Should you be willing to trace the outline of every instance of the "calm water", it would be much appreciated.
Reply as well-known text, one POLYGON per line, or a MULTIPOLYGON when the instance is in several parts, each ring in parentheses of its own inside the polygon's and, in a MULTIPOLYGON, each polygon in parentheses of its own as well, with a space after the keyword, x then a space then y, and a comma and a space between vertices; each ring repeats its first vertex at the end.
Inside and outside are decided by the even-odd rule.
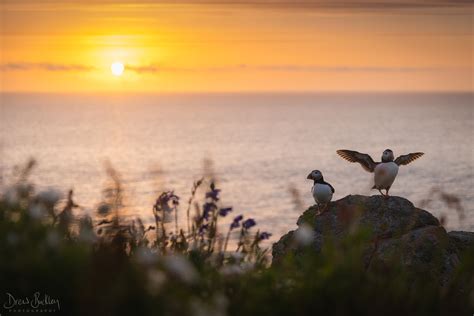
POLYGON ((337 156, 335 150, 343 148, 369 153, 377 160, 384 149, 391 148, 396 155, 421 150, 427 155, 401 169, 390 193, 408 198, 416 205, 436 186, 461 197, 466 213, 466 219, 460 223, 457 213, 436 200, 428 209, 437 216, 446 215, 448 229, 474 230, 473 155, 473 94, 434 95, 428 94, 250 95, 210 95, 160 96, 148 95, 106 96, 56 95, 21 95, 5 94, 1 98, 0 127, 1 169, 4 179, 9 179, 12 167, 34 157, 40 163, 33 177, 38 186, 53 186, 63 189, 74 188, 77 201, 89 211, 100 201, 102 189, 105 183, 104 161, 109 160, 121 174, 127 189, 127 213, 151 220, 151 206, 158 191, 173 188, 186 202, 193 182, 205 173, 214 172, 222 189, 222 205, 234 205, 233 215, 243 213, 256 219, 260 227, 273 233, 273 240, 295 226, 295 221, 303 210, 296 210, 289 189, 294 188, 299 191, 305 208, 313 203, 310 192, 311 184, 305 177, 313 169, 320 169, 336 190, 334 200, 350 194, 370 194, 371 176, 358 165, 348 163, 337 156))

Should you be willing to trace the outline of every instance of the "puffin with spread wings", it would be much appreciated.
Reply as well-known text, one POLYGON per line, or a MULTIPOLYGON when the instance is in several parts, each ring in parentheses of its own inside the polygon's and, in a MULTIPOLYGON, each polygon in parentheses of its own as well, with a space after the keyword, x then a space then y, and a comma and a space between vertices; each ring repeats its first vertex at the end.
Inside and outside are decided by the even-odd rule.
POLYGON ((374 162, 370 155, 350 150, 337 150, 337 154, 341 156, 344 159, 350 162, 356 162, 360 164, 363 169, 374 174, 374 185, 371 189, 377 189, 383 196, 388 197, 388 192, 396 177, 398 172, 399 166, 408 164, 424 155, 422 152, 410 153, 406 155, 402 155, 394 159, 393 150, 387 149, 382 153, 381 162, 374 162), (386 195, 381 191, 382 189, 386 190, 386 195))

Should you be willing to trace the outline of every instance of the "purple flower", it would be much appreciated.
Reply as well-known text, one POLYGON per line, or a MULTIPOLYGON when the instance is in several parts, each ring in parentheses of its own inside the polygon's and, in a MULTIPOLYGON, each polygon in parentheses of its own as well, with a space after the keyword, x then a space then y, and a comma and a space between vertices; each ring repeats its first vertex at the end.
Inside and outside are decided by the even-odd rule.
POLYGON ((206 220, 208 220, 210 213, 213 209, 217 208, 216 207, 214 203, 205 203, 203 207, 203 213, 202 218, 206 220))
POLYGON ((215 208, 215 204, 213 203, 205 203, 203 207, 203 211, 206 212, 210 212, 215 208))
POLYGON ((219 189, 214 189, 206 193, 206 198, 209 198, 213 200, 213 201, 217 201, 219 200, 219 196, 218 196, 220 191, 222 190, 219 189))
POLYGON ((232 207, 227 207, 229 208, 221 208, 219 211, 219 215, 223 217, 225 217, 228 213, 232 211, 232 207))
POLYGON ((205 225, 201 225, 199 228, 199 232, 198 230, 199 235, 202 235, 203 234, 205 230, 207 230, 209 226, 208 224, 203 224, 205 225))
POLYGON ((231 222, 230 228, 231 230, 235 228, 239 227, 240 222, 243 218, 243 215, 239 215, 234 218, 232 224, 231 222))
POLYGON ((163 192, 156 201, 156 202, 153 208, 155 212, 164 211, 170 212, 174 209, 170 207, 169 202, 171 202, 172 206, 175 207, 179 205, 179 196, 175 195, 173 191, 166 191, 168 192, 163 192))
POLYGON ((250 218, 250 219, 245 220, 242 224, 242 225, 244 229, 248 229, 256 225, 256 224, 255 220, 250 218))
POLYGON ((272 234, 267 232, 263 232, 259 234, 258 239, 259 241, 269 239, 272 235, 272 234))

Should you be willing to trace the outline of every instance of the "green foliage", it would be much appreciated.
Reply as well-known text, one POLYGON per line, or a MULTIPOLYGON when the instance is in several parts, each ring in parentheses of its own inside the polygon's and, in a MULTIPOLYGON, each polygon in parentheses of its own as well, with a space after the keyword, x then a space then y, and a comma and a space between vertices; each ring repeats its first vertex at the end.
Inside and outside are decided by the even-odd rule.
MULTIPOLYGON (((267 252, 259 244, 267 235, 259 231, 252 233, 253 220, 237 216, 229 224, 228 230, 221 233, 219 224, 232 209, 219 206, 219 191, 211 181, 202 206, 194 203, 195 214, 191 217, 191 211, 198 187, 204 184, 204 179, 195 183, 186 209, 187 219, 186 228, 179 228, 177 218, 179 198, 171 192, 165 192, 159 196, 153 208, 155 223, 146 227, 140 219, 128 220, 122 217, 123 194, 119 176, 112 168, 108 169, 110 184, 104 191, 104 198, 93 219, 87 216, 78 217, 73 214, 78 208, 71 191, 64 200, 53 190, 37 192, 27 178, 35 163, 31 163, 19 172, 17 179, 4 190, 0 200, 0 304, 6 292, 18 297, 30 296, 38 290, 60 300, 60 309, 57 313, 71 315, 313 315, 317 314, 328 315, 400 315, 405 314, 428 315, 448 314, 453 315, 471 315, 474 297, 473 286, 474 257, 472 253, 464 254, 452 282, 442 287, 422 275, 412 275, 401 266, 373 263, 370 269, 363 265, 364 247, 371 235, 366 231, 358 230, 338 244, 327 242, 319 255, 309 249, 298 256, 289 255, 277 265, 269 267, 267 252), (234 230, 239 233, 235 251, 229 251, 229 237, 234 230)), ((0 308, 0 313, 10 315, 8 311, 0 308)))

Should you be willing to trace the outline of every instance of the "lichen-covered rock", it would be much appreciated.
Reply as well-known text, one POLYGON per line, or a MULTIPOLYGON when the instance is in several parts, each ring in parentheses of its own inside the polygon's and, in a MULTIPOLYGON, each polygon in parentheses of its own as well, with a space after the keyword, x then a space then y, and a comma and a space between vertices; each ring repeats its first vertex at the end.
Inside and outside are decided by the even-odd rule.
POLYGON ((454 232, 448 234, 435 217, 428 212, 417 208, 409 201, 403 198, 393 196, 387 199, 380 195, 372 196, 351 195, 337 201, 331 202, 326 210, 320 215, 316 206, 311 207, 302 214, 297 222, 298 228, 281 237, 273 246, 273 264, 278 264, 286 254, 291 253, 297 256, 304 251, 312 251, 319 253, 327 240, 334 242, 340 241, 359 229, 367 231, 369 235, 363 260, 368 268, 375 263, 382 264, 397 261, 413 272, 423 271, 438 279, 441 284, 446 283, 459 261, 459 249, 465 249, 474 245, 474 233, 454 232), (311 236, 310 245, 302 245, 299 236, 311 236))
POLYGON ((459 252, 462 253, 469 251, 473 253, 474 253, 474 232, 456 231, 452 231, 448 233, 448 234, 451 241, 459 252))
POLYGON ((372 260, 389 264, 395 259, 411 271, 419 273, 424 273, 438 279, 441 284, 447 283, 459 261, 458 253, 455 248, 451 246, 449 238, 444 228, 439 226, 426 226, 408 232, 400 237, 383 239, 373 248, 375 253, 372 260))

